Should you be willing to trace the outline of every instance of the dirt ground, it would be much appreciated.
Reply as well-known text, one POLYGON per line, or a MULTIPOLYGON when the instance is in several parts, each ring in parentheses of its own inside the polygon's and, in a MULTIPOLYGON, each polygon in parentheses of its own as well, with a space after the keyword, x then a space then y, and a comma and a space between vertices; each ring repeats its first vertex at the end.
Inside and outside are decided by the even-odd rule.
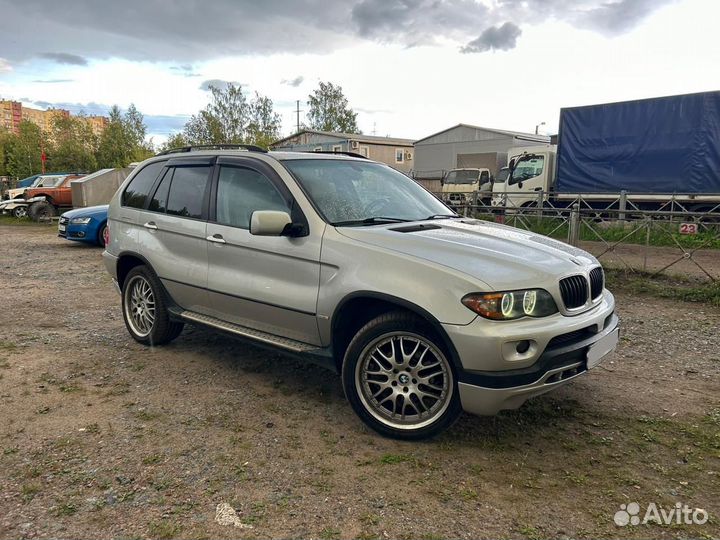
POLYGON ((123 324, 118 298, 101 263, 101 250, 56 238, 53 227, 1 225, 0 273, 0 538, 96 537, 151 538, 491 538, 598 537, 720 538, 720 310, 708 306, 617 294, 623 341, 613 360, 554 393, 492 419, 466 416, 439 438, 422 444, 386 440, 365 428, 346 403, 337 375, 201 329, 188 327, 172 345, 150 350, 131 340, 123 324), (618 527, 612 516, 629 502, 671 508, 676 502, 707 510, 711 518, 705 525, 645 525, 618 527), (223 503, 227 520, 216 521, 216 509, 223 503))

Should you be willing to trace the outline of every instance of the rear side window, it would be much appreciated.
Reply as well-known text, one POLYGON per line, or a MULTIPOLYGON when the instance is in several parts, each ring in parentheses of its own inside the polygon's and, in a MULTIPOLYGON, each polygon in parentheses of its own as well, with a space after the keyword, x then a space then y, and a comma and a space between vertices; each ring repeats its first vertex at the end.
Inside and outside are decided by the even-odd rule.
POLYGON ((121 205, 137 208, 144 208, 146 202, 149 195, 150 190, 158 175, 166 163, 161 161, 152 163, 146 166, 135 175, 123 193, 121 200, 121 205))
POLYGON ((148 207, 149 211, 164 213, 166 212, 169 189, 173 173, 173 169, 168 169, 155 192, 148 207))
POLYGON ((194 166, 190 167, 178 167, 174 170, 167 200, 166 214, 199 219, 202 218, 202 211, 205 192, 207 187, 210 168, 209 166, 194 166))

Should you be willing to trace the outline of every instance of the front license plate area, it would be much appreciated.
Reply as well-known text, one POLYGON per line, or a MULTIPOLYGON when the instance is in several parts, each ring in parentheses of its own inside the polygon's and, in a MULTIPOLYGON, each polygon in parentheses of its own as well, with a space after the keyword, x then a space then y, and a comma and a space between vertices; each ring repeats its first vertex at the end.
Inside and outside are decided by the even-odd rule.
POLYGON ((617 328, 610 333, 591 345, 587 353, 587 368, 591 369, 597 366, 602 360, 606 356, 610 353, 615 350, 619 341, 619 329, 617 328))

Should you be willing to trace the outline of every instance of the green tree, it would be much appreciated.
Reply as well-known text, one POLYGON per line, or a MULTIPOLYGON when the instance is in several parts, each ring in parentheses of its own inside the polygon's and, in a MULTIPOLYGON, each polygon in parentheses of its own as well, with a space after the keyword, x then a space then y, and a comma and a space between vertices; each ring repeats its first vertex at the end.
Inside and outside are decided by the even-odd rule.
POLYGON ((187 140, 182 132, 170 134, 166 142, 160 146, 160 151, 166 151, 175 148, 180 148, 186 146, 189 144, 187 140))
POLYGON ((280 138, 281 120, 281 116, 274 111, 273 103, 270 98, 263 96, 256 92, 254 99, 250 102, 249 120, 246 139, 248 143, 255 144, 267 148, 276 140, 280 138))
POLYGON ((245 133, 249 118, 249 107, 240 85, 229 83, 225 89, 210 86, 211 98, 210 103, 196 115, 193 115, 184 127, 183 134, 190 144, 244 143, 245 133))
POLYGON ((39 127, 30 121, 23 120, 20 124, 18 134, 11 134, 7 136, 5 147, 5 167, 8 174, 20 178, 24 178, 31 175, 40 173, 42 169, 41 156, 41 149, 43 146, 43 136, 39 127))
POLYGON ((145 140, 147 130, 143 116, 132 103, 124 115, 117 105, 113 105, 108 113, 109 121, 100 139, 97 154, 98 165, 103 168, 127 167, 131 162, 144 160, 154 153, 150 143, 145 140))
POLYGON ((357 124, 357 114, 349 107, 347 99, 344 95, 341 87, 334 85, 330 82, 325 83, 321 81, 318 88, 308 98, 309 109, 308 113, 309 127, 316 130, 349 133, 360 133, 357 124))
POLYGON ((90 126, 82 114, 74 117, 70 116, 59 116, 55 118, 53 126, 52 137, 53 143, 48 151, 48 167, 54 170, 61 170, 91 172, 97 169, 97 161, 95 155, 96 145, 96 138, 90 126))
POLYGON ((272 100, 256 92, 254 98, 249 102, 243 93, 241 86, 230 83, 225 89, 210 87, 211 96, 210 103, 187 122, 182 133, 183 142, 187 144, 257 144, 266 147, 280 136, 281 116, 275 112, 272 100))

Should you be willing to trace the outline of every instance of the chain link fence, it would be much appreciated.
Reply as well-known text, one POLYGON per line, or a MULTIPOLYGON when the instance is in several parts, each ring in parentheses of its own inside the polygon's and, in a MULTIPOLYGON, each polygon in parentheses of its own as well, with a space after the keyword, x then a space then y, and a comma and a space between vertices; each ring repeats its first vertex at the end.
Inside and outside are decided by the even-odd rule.
MULTIPOLYGON (((692 199, 688 196, 670 195, 655 203, 653 211, 648 209, 629 193, 599 202, 594 195, 578 195, 560 202, 549 200, 541 191, 530 201, 527 194, 508 194, 492 199, 488 193, 477 192, 470 194, 462 194, 462 204, 453 203, 454 209, 465 216, 502 223, 548 236, 582 248, 594 255, 607 267, 700 282, 720 282, 720 202, 720 195, 692 199)), ((452 197, 446 192, 435 194, 446 201, 452 197)))

